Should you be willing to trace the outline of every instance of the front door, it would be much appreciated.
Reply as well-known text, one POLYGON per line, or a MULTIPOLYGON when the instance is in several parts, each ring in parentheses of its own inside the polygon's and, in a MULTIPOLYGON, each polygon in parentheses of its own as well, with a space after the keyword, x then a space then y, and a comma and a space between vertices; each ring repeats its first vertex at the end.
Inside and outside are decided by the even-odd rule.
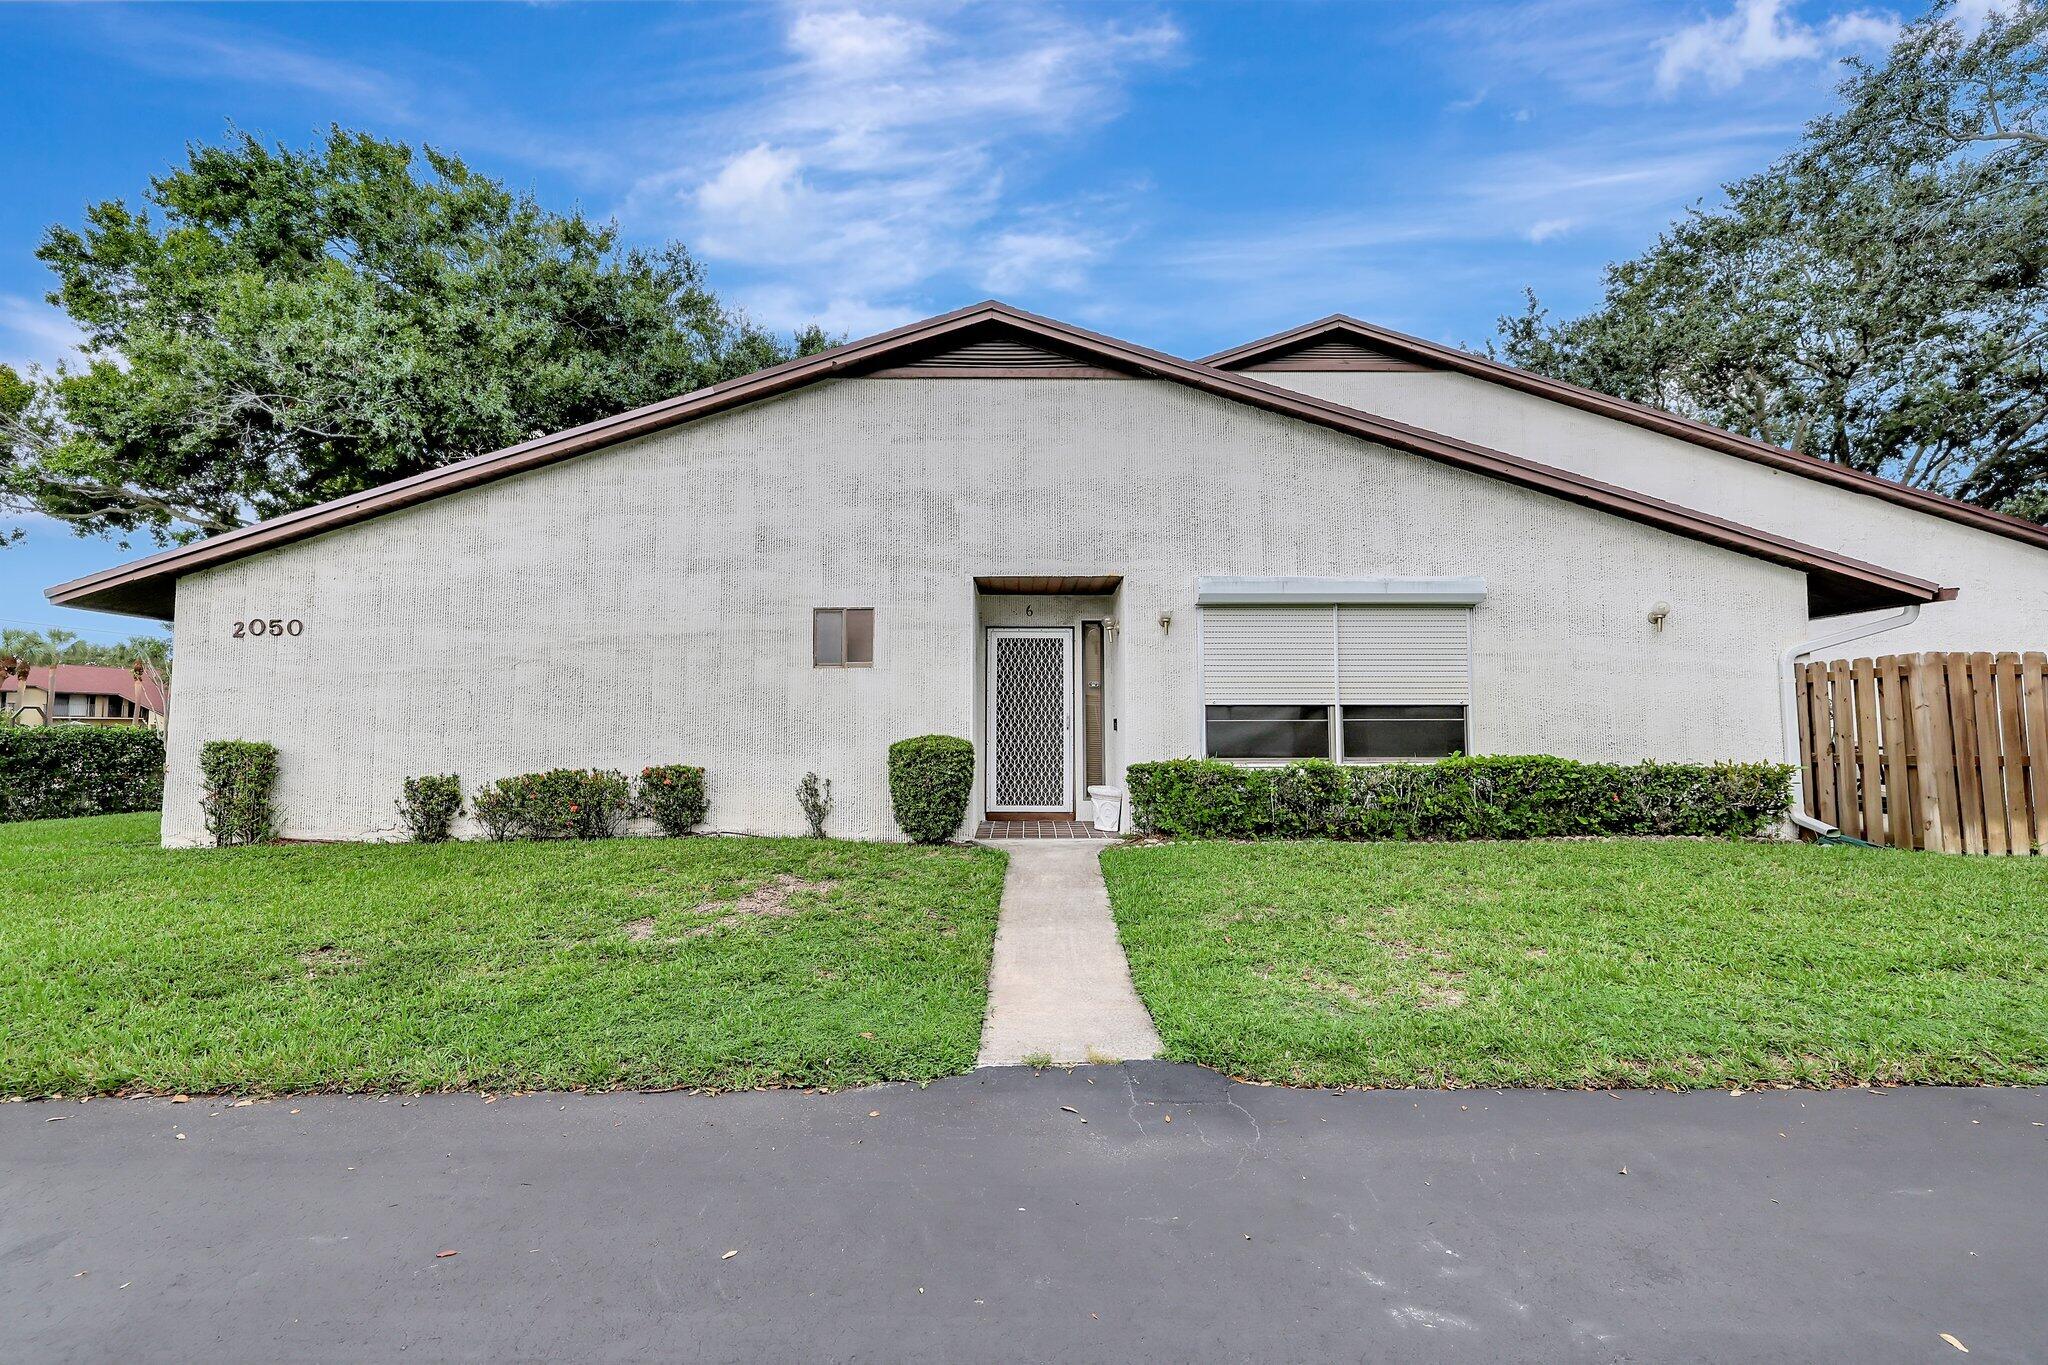
POLYGON ((1073 811, 1074 657, 1072 628, 991 628, 988 632, 987 688, 988 692, 987 810, 991 813, 1073 811))

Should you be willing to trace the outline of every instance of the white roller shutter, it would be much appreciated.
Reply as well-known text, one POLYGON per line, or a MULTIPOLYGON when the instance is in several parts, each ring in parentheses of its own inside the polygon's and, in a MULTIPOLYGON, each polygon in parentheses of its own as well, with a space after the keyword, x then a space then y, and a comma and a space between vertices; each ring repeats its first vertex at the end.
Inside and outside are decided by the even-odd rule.
POLYGON ((1338 692, 1340 702, 1351 704, 1467 704, 1470 690, 1469 638, 1470 609, 1462 606, 1338 606, 1336 611, 1338 692))
POLYGON ((1201 651, 1204 704, 1324 704, 1334 700, 1336 628, 1333 607, 1325 606, 1273 606, 1205 607, 1201 609, 1201 651))
POLYGON ((1217 606, 1200 610, 1204 704, 1311 704, 1335 701, 1351 704, 1469 704, 1470 685, 1470 608, 1462 606, 1217 606))

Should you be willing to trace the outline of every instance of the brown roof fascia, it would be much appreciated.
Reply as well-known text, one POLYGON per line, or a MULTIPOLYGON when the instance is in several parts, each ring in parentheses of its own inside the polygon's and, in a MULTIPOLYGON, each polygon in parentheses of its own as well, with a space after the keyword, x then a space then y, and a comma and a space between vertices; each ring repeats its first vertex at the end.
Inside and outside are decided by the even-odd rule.
POLYGON ((2048 526, 1972 504, 1750 438, 1711 425, 1518 368, 1340 314, 1215 353, 1199 363, 1229 370, 1239 369, 1333 333, 1346 334, 1428 366, 1452 370, 1724 453, 1835 485, 2005 537, 2048 548, 2048 526))
POLYGON ((1808 572, 1810 599, 1823 614, 1942 599, 1943 587, 1566 471, 1460 441, 1196 362, 1191 362, 989 301, 645 407, 414 476, 52 587, 45 593, 51 602, 169 619, 176 577, 664 429, 830 378, 852 376, 886 364, 901 365, 976 330, 1016 330, 1063 346, 1105 369, 1179 382, 1202 391, 1480 473, 1652 526, 1808 572))

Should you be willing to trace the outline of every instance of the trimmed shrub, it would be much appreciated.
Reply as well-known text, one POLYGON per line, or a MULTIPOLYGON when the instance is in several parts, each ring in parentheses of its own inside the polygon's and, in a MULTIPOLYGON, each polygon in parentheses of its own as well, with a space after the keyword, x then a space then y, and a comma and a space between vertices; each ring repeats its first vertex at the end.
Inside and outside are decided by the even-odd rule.
POLYGON ((275 836, 275 814, 272 797, 278 774, 278 749, 268 742, 237 740, 212 740, 201 745, 200 766, 203 785, 202 806, 206 827, 218 847, 266 842, 275 836))
POLYGON ((1449 758, 1435 763, 1341 766, 1319 760, 1260 769, 1213 760, 1184 759, 1132 765, 1125 775, 1137 828, 1180 837, 1387 840, 1450 840, 1637 835, 1754 836, 1786 813, 1791 768, 1773 763, 1672 764, 1651 762, 1626 765, 1578 762, 1549 756, 1449 758))
POLYGON ((0 722, 0 822, 77 817, 157 809, 162 803, 165 748, 162 733, 146 727, 108 727, 70 724, 26 728, 0 722))
POLYGON ((974 781, 974 750, 970 741, 952 736, 928 735, 896 741, 889 749, 888 770, 894 816, 899 826, 913 842, 928 844, 945 843, 957 833, 965 817, 974 781))
POLYGON ((487 837, 494 841, 505 841, 518 837, 520 832, 519 823, 520 805, 516 791, 506 784, 512 779, 506 779, 479 789, 474 795, 471 802, 472 813, 484 830, 487 837))
POLYGON ((799 804, 807 822, 810 838, 825 838, 825 823, 834 805, 829 779, 823 779, 815 772, 808 772, 799 782, 796 793, 799 804))
POLYGON ((704 768, 679 764, 651 765, 642 770, 637 781, 636 807, 655 821, 666 836, 684 836, 705 819, 709 807, 704 768))
POLYGON ((450 774, 415 777, 405 779, 396 809, 413 842, 436 843, 450 839, 450 825, 463 810, 463 794, 459 776, 450 774))
POLYGON ((477 792, 473 804, 475 814, 492 839, 596 839, 616 836, 631 807, 631 791, 627 779, 617 771, 561 769, 504 777, 477 792))

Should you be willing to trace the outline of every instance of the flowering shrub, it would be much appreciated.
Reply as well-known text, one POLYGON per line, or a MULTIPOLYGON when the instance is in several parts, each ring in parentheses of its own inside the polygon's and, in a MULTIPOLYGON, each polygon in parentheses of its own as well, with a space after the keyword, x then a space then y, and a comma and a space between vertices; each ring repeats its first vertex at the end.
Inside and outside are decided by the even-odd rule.
POLYGON ((636 808, 658 824, 665 835, 675 837, 686 834, 704 820, 709 808, 704 768, 680 764, 650 765, 641 771, 636 786, 636 808))
POLYGON ((472 813, 490 840, 503 841, 519 837, 519 804, 516 789, 510 785, 514 779, 504 779, 499 782, 480 788, 471 799, 472 813))
POLYGON ((631 792, 626 778, 616 771, 561 769, 503 777, 476 792, 472 805, 474 814, 492 839, 594 839, 614 837, 631 807, 631 792))

